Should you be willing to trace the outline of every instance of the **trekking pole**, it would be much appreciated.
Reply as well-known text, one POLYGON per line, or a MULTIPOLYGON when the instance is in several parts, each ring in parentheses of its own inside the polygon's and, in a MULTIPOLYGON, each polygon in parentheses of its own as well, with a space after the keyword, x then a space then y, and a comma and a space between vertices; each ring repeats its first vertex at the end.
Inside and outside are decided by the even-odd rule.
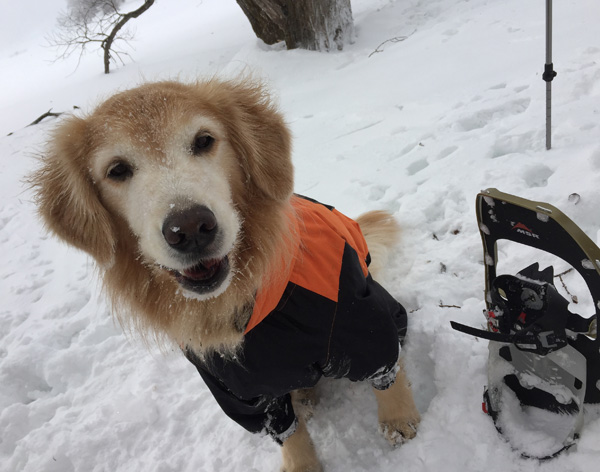
POLYGON ((547 150, 551 149, 551 82, 557 74, 553 69, 552 56, 552 0, 546 0, 546 57, 544 71, 542 78, 546 83, 546 148, 547 150))

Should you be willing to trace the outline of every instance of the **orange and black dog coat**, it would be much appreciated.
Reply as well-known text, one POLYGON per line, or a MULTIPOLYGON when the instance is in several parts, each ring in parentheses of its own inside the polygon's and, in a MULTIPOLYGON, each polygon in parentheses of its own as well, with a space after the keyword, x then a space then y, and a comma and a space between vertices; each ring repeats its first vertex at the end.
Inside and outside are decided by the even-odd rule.
POLYGON ((369 253, 358 224, 334 209, 304 197, 293 196, 292 204, 298 219, 298 232, 300 236, 293 263, 285 280, 274 282, 257 294, 253 312, 246 329, 244 342, 234 357, 214 354, 200 358, 188 349, 185 354, 195 366, 225 413, 249 431, 267 433, 280 443, 295 430, 296 420, 289 393, 293 390, 314 387, 321 377, 347 378, 353 381, 369 380, 376 388, 385 389, 394 381, 399 351, 399 340, 406 332, 406 311, 383 287, 373 280, 368 272, 369 253))

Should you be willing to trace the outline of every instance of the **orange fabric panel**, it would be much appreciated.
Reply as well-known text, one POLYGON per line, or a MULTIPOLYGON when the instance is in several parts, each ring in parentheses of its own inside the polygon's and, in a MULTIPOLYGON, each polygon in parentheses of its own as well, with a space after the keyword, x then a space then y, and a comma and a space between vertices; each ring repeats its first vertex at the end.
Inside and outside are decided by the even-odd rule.
POLYGON ((369 250, 365 239, 360 228, 359 224, 355 221, 334 209, 333 212, 338 218, 341 221, 340 234, 349 245, 357 252, 359 260, 364 276, 367 277, 369 272, 366 260, 369 253, 369 250))
POLYGON ((283 294, 288 283, 288 278, 287 277, 281 277, 260 289, 256 296, 253 312, 247 325, 244 334, 246 334, 257 325, 271 312, 276 308, 283 294))
POLYGON ((357 223, 336 210, 331 210, 320 204, 294 196, 291 201, 298 220, 299 247, 295 248, 296 253, 290 274, 282 273, 279 277, 274 277, 270 283, 259 290, 251 318, 246 329, 246 334, 264 319, 278 304, 289 281, 335 302, 338 302, 339 282, 343 254, 346 242, 357 251, 365 278, 368 273, 366 262, 368 248, 357 223))

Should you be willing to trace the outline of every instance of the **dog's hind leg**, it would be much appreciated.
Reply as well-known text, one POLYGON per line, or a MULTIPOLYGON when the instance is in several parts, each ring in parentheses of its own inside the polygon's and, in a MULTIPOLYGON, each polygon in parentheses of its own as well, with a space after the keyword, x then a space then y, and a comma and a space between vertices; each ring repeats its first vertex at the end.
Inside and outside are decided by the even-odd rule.
POLYGON ((392 446, 397 446, 412 438, 416 435, 417 427, 420 421, 420 415, 415 405, 411 389, 401 359, 398 364, 400 368, 397 374, 395 382, 387 390, 374 390, 378 405, 378 413, 380 428, 384 436, 392 446))
POLYGON ((323 469, 317 456, 314 446, 307 429, 305 420, 301 417, 298 417, 298 425, 296 431, 287 439, 283 442, 282 451, 283 462, 281 472, 322 472, 323 469))

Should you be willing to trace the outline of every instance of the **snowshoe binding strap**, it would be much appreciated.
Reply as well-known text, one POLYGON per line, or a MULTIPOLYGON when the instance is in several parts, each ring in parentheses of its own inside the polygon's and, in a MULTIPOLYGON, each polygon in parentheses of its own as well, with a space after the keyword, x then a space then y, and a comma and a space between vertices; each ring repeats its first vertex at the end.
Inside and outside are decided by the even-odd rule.
MULTIPOLYGON (((531 277, 523 278, 526 274, 530 275, 539 268, 536 263, 518 273, 521 277, 506 275, 498 276, 493 282, 489 293, 493 309, 486 311, 487 331, 473 328, 451 321, 452 327, 459 331, 496 342, 511 343, 521 350, 543 355, 567 346, 567 337, 565 329, 569 315, 573 315, 567 309, 568 301, 559 294, 553 284, 545 281, 537 281, 531 277)), ((551 275, 553 270, 549 267, 551 275)))
POLYGON ((597 336, 597 319, 600 312, 600 249, 567 217, 559 210, 545 203, 534 202, 489 189, 477 196, 477 214, 484 250, 486 293, 486 329, 479 329, 452 322, 452 327, 458 331, 489 340, 488 385, 484 397, 484 410, 492 417, 497 428, 510 443, 526 457, 549 459, 573 445, 583 425, 583 402, 600 403, 600 341, 597 336), (533 264, 514 275, 497 275, 497 240, 512 241, 551 253, 567 262, 581 274, 592 296, 595 312, 589 319, 568 311, 569 302, 559 294, 553 283, 554 276, 552 266, 540 271, 538 263, 533 264))

